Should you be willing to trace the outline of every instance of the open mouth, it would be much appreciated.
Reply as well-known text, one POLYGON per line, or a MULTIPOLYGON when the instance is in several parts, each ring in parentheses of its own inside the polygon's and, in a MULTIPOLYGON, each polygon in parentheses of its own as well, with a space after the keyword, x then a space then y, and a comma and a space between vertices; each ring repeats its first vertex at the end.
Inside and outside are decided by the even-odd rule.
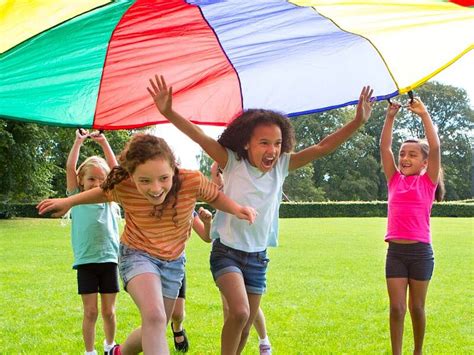
POLYGON ((275 158, 273 157, 264 157, 262 160, 262 166, 267 169, 268 169, 272 167, 275 160, 275 158))
POLYGON ((163 196, 164 192, 164 191, 159 192, 161 193, 156 194, 148 193, 148 197, 149 195, 152 199, 157 200, 158 200, 163 196))

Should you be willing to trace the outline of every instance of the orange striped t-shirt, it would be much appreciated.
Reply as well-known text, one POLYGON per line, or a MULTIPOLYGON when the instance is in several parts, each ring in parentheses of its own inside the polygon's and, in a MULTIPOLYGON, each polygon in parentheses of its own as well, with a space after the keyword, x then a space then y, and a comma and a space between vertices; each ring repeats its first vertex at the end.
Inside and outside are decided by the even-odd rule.
POLYGON ((129 247, 144 251, 155 257, 166 260, 173 260, 177 258, 183 253, 187 239, 189 238, 192 226, 192 214, 197 200, 203 200, 209 203, 215 200, 219 193, 218 186, 207 179, 203 174, 198 171, 179 169, 179 176, 181 180, 181 186, 177 196, 177 202, 175 210, 170 202, 164 210, 160 218, 153 215, 154 207, 143 195, 138 192, 134 183, 129 178, 116 185, 108 193, 108 198, 119 203, 125 211, 125 227, 120 241, 129 247), (177 214, 173 220, 176 208, 177 214))

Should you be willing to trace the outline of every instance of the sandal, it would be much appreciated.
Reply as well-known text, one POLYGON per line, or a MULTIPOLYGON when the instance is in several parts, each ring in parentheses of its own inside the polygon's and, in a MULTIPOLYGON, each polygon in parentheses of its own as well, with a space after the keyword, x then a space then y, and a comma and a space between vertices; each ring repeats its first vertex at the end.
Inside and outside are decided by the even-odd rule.
POLYGON ((189 344, 185 329, 184 328, 180 331, 175 332, 173 328, 173 324, 174 323, 170 322, 171 329, 173 333, 173 337, 175 349, 180 352, 184 352, 183 353, 187 352, 189 348, 189 344), (181 342, 177 342, 175 337, 181 337, 181 336, 185 339, 181 342))

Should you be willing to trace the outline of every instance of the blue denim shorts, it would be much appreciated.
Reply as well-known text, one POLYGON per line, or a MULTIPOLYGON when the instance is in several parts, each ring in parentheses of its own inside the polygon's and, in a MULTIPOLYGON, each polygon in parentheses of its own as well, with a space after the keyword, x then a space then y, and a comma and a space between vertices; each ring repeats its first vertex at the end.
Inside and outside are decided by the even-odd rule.
POLYGON ((123 244, 120 244, 119 263, 119 267, 120 275, 124 285, 125 291, 129 281, 134 277, 141 274, 148 273, 156 274, 160 277, 162 288, 162 293, 165 298, 176 299, 178 295, 184 275, 186 260, 184 254, 174 260, 162 260, 152 256, 146 252, 131 248, 123 244))
POLYGON ((386 278, 407 278, 422 281, 427 281, 431 279, 434 267, 434 254, 431 244, 423 243, 404 244, 389 242, 386 260, 386 278))
POLYGON ((266 289, 266 274, 267 266, 269 261, 266 250, 259 252, 255 252, 249 253, 231 248, 221 243, 219 238, 213 242, 210 258, 210 265, 212 274, 215 282, 222 274, 233 272, 240 273, 243 277, 247 293, 258 294, 263 294, 266 289))

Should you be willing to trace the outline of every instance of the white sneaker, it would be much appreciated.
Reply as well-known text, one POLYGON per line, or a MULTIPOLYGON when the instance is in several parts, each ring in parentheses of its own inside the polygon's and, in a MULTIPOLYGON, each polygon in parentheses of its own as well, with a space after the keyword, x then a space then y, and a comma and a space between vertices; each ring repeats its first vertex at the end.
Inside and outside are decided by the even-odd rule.
POLYGON ((109 345, 105 339, 104 340, 103 344, 104 350, 104 354, 107 355, 112 348, 116 345, 115 341, 111 344, 109 345))
POLYGON ((260 355, 270 355, 272 354, 271 345, 267 344, 260 344, 259 347, 260 355))

